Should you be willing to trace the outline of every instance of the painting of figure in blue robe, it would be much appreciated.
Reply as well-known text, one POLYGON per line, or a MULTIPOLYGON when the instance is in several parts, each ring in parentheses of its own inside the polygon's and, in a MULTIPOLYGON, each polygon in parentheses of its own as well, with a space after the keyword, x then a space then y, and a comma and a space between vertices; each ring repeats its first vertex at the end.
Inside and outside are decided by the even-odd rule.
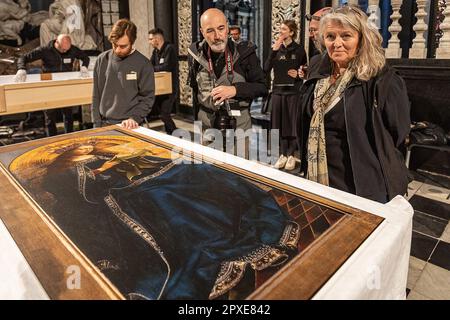
POLYGON ((100 135, 68 139, 41 146, 20 155, 11 162, 9 170, 62 233, 88 258, 94 269, 103 274, 125 299, 211 299, 222 298, 239 284, 247 270, 263 270, 282 265, 296 253, 300 234, 299 226, 277 203, 271 195, 247 179, 210 163, 196 164, 176 161, 169 149, 126 135, 100 135))

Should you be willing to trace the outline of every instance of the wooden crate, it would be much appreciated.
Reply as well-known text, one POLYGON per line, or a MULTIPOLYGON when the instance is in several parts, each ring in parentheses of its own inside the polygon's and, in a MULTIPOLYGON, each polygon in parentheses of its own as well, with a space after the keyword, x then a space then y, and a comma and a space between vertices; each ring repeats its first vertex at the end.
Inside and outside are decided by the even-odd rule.
MULTIPOLYGON (((16 83, 0 84, 0 115, 5 115, 19 113, 36 111, 81 105, 92 104, 93 79, 78 79, 41 81, 37 82, 16 83)), ((157 72, 155 75, 155 95, 172 94, 172 78, 170 72, 157 72)))

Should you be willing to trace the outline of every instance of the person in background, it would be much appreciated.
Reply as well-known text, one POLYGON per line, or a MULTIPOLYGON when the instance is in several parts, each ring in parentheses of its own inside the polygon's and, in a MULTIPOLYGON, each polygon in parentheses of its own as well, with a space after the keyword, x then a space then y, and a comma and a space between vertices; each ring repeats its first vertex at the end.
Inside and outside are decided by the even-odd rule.
MULTIPOLYGON (((70 36, 66 34, 61 34, 54 40, 50 41, 47 45, 39 47, 24 55, 18 59, 18 70, 15 77, 15 82, 25 82, 27 77, 26 64, 38 60, 42 60, 43 65, 42 69, 43 73, 72 72, 74 67, 74 63, 78 58, 82 63, 80 70, 80 75, 83 79, 89 77, 89 73, 87 68, 89 65, 89 59, 88 55, 77 47, 72 45, 70 36)), ((44 110, 45 122, 45 128, 47 136, 55 136, 57 132, 56 124, 58 116, 62 113, 64 121, 64 125, 65 133, 73 132, 73 116, 71 107, 65 107, 67 108, 44 110)))
POLYGON ((172 73, 172 92, 171 94, 156 96, 154 107, 159 110, 161 119, 164 124, 166 133, 171 135, 174 130, 176 130, 176 126, 171 117, 171 113, 176 102, 178 89, 178 61, 175 47, 170 43, 165 40, 163 30, 157 28, 149 31, 149 43, 154 49, 150 60, 153 66, 155 72, 160 72, 164 71, 172 73))
POLYGON ((300 79, 306 79, 309 67, 310 66, 314 66, 319 59, 320 54, 325 51, 320 41, 319 36, 319 29, 320 21, 321 17, 328 13, 331 9, 331 7, 325 7, 315 12, 313 15, 308 14, 304 17, 309 21, 309 38, 310 42, 309 51, 308 65, 303 66, 298 70, 300 79))
POLYGON ((281 154, 274 167, 278 169, 294 170, 296 165, 294 154, 297 149, 297 105, 298 93, 303 81, 298 76, 297 70, 307 62, 305 49, 295 41, 298 33, 298 27, 295 21, 291 20, 284 20, 280 27, 278 38, 272 47, 272 50, 264 66, 264 70, 267 74, 273 69, 274 73, 274 77, 272 93, 272 101, 271 124, 272 129, 280 130, 280 147, 281 154))
POLYGON ((229 30, 232 41, 239 44, 242 41, 241 36, 241 29, 240 27, 236 25, 233 25, 229 27, 229 30))
POLYGON ((113 48, 98 56, 94 69, 94 79, 92 113, 94 127, 98 127, 116 124, 120 124, 127 129, 135 129, 139 127, 151 110, 155 97, 155 84, 153 67, 149 59, 133 48, 137 35, 137 28, 134 23, 126 19, 120 19, 115 23, 109 36, 113 48))
POLYGON ((325 7, 315 12, 313 15, 307 14, 306 18, 309 22, 309 34, 310 44, 314 45, 311 47, 312 51, 310 55, 310 58, 324 51, 324 49, 320 41, 319 34, 319 29, 321 17, 328 13, 333 8, 329 7, 325 7))
POLYGON ((302 87, 298 118, 302 168, 308 179, 341 190, 369 199, 384 203, 407 192, 408 179, 406 166, 400 150, 410 130, 410 105, 404 80, 386 64, 381 37, 377 29, 367 22, 367 15, 355 6, 346 6, 335 10, 322 17, 319 30, 320 40, 326 50, 326 54, 321 55, 316 68, 302 87))

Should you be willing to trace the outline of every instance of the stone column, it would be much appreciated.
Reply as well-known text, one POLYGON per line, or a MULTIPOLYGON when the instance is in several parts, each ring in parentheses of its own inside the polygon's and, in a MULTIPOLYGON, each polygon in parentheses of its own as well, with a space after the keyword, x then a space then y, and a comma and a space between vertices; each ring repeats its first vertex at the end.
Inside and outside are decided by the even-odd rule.
POLYGON ((426 22, 427 13, 425 10, 427 4, 427 0, 416 0, 418 8, 418 12, 414 15, 417 17, 417 22, 413 29, 416 33, 416 37, 413 41, 412 47, 410 51, 410 58, 416 58, 423 59, 427 57, 427 49, 426 42, 425 33, 428 29, 426 22))
POLYGON ((441 29, 443 33, 443 37, 440 40, 439 47, 436 52, 436 57, 439 59, 450 59, 450 0, 446 0, 446 7, 443 13, 445 17, 443 21, 440 26, 441 29))
MULTIPOLYGON (((177 0, 178 20, 178 33, 179 55, 182 56, 188 56, 188 49, 191 43, 192 37, 192 15, 191 0, 177 0)), ((189 71, 188 62, 180 59, 179 64, 179 70, 180 100, 180 104, 190 106, 193 104, 192 95, 193 95, 192 90, 187 84, 187 80, 189 71)))
POLYGON ((392 22, 391 26, 388 29, 391 34, 391 38, 388 43, 388 47, 386 50, 386 58, 400 58, 402 53, 400 46, 400 41, 398 35, 402 29, 401 25, 399 23, 399 19, 402 17, 400 13, 400 9, 402 5, 402 0, 392 0, 391 2, 393 13, 391 16, 392 22))
POLYGON ((165 39, 166 40, 172 43, 176 43, 176 36, 174 30, 173 18, 174 14, 173 9, 173 1, 163 0, 154 0, 154 9, 156 13, 154 19, 156 27, 160 28, 164 31, 165 39))
POLYGON ((153 0, 133 0, 129 2, 130 10, 130 19, 136 24, 138 31, 137 39, 135 43, 135 48, 141 53, 150 59, 151 54, 150 45, 148 41, 148 31, 154 27, 154 7, 153 0))
MULTIPOLYGON (((307 54, 307 63, 309 66, 309 52, 310 48, 309 31, 309 27, 310 23, 305 18, 305 30, 302 30, 300 31, 304 33, 305 45, 305 51, 307 54)), ((305 11, 303 14, 309 13, 312 14, 315 12, 311 12, 311 2, 309 1, 306 2, 305 11)))
POLYGON ((369 0, 368 7, 368 15, 369 13, 368 21, 378 29, 381 29, 380 17, 380 13, 379 0, 369 0))

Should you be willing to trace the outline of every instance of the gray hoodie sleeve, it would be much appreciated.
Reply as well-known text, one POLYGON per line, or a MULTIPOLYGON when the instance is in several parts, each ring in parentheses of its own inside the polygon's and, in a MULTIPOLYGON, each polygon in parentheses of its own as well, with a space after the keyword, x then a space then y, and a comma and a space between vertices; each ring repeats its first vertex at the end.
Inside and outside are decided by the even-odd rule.
POLYGON ((150 112, 153 106, 155 99, 155 83, 154 72, 153 67, 151 63, 147 63, 142 66, 138 80, 139 98, 139 102, 133 109, 131 116, 134 120, 140 124, 143 123, 144 119, 150 112))
POLYGON ((101 96, 100 81, 99 76, 103 76, 100 71, 101 67, 102 60, 100 57, 96 61, 94 69, 93 82, 93 91, 92 114, 92 120, 95 128, 100 127, 101 127, 100 106, 101 96))

